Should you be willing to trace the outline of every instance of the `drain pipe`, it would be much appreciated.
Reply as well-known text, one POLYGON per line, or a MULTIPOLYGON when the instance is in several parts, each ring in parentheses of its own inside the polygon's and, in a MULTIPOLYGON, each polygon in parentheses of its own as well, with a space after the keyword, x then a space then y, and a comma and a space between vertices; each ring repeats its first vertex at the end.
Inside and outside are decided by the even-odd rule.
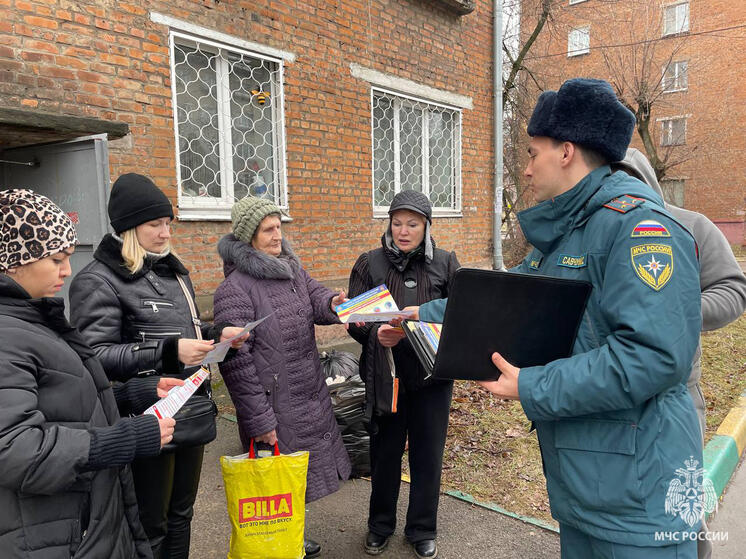
POLYGON ((503 61, 502 50, 503 17, 502 0, 493 0, 493 99, 494 113, 493 124, 494 144, 493 148, 494 156, 494 197, 493 220, 493 270, 504 270, 502 247, 502 218, 503 196, 503 101, 502 78, 503 61))

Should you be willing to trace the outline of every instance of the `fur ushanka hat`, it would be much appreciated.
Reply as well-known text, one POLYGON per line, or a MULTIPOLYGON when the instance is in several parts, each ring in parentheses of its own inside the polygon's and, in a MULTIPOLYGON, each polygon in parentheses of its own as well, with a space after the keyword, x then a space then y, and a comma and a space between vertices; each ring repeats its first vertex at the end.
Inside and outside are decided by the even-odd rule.
POLYGON ((610 84, 603 80, 584 78, 576 78, 565 81, 558 91, 545 91, 540 95, 529 123, 527 133, 531 136, 543 136, 562 141, 568 141, 590 148, 607 158, 610 163, 622 160, 629 145, 635 125, 635 116, 619 101, 610 84))

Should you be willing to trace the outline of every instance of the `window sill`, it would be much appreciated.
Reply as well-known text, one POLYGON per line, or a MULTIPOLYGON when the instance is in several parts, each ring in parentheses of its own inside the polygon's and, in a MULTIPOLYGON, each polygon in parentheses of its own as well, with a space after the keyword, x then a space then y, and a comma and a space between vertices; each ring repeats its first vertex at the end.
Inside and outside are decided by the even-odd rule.
MULTIPOLYGON (((208 208, 180 207, 177 218, 180 221, 188 222, 191 221, 204 221, 227 222, 231 221, 231 207, 217 208, 208 208)), ((284 223, 293 222, 293 217, 283 214, 280 219, 284 223)), ((284 211, 288 210, 280 208, 284 211)))

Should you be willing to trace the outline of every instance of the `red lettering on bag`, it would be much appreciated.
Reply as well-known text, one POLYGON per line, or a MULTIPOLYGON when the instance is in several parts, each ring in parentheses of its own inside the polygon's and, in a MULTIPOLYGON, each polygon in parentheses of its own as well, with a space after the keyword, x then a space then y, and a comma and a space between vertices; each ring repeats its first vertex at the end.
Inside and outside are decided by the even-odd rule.
POLYGON ((292 495, 288 493, 286 494, 239 499, 238 503, 239 507, 239 523, 260 520, 267 520, 281 518, 292 517, 292 495))

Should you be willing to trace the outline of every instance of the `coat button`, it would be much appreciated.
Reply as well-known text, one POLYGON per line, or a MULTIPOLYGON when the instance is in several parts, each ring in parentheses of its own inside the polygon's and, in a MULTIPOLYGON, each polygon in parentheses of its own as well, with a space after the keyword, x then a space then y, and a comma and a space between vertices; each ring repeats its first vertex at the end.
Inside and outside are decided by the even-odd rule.
POLYGON ((309 359, 309 360, 313 358, 313 352, 309 351, 307 354, 307 359, 309 359))
POLYGON ((298 315, 300 316, 304 316, 304 311, 305 310, 301 309, 298 311, 298 315))
POLYGON ((331 440, 331 433, 327 432, 325 434, 324 432, 323 438, 326 442, 327 441, 331 440))

